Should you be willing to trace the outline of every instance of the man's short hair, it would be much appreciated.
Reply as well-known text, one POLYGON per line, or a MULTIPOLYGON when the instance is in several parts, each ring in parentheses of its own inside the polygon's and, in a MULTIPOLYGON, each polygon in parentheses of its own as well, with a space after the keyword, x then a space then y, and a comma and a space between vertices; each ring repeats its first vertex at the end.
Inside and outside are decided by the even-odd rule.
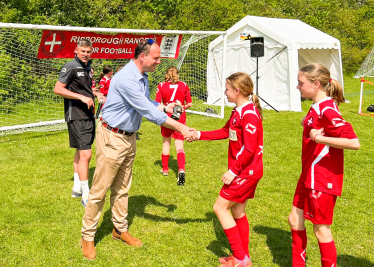
POLYGON ((77 47, 91 47, 92 49, 92 43, 89 39, 81 38, 77 43, 77 47))
POLYGON ((141 53, 143 53, 147 56, 148 56, 150 52, 150 49, 151 45, 155 42, 151 39, 146 39, 148 40, 143 40, 139 43, 135 49, 134 58, 137 59, 141 53))

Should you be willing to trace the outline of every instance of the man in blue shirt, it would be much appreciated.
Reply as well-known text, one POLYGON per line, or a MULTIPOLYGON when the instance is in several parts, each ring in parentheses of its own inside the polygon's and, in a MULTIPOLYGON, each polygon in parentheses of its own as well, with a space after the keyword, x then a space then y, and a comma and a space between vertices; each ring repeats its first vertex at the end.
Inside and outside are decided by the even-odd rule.
POLYGON ((84 257, 91 260, 96 258, 96 250, 94 244, 94 237, 97 229, 97 225, 103 208, 106 194, 109 188, 111 189, 111 203, 113 228, 112 235, 113 239, 122 241, 131 246, 141 246, 142 242, 128 234, 128 223, 126 219, 128 212, 128 192, 130 188, 132 179, 132 167, 136 153, 136 136, 135 132, 139 130, 143 116, 155 124, 179 131, 188 140, 193 138, 193 132, 186 126, 168 117, 165 112, 172 113, 175 102, 165 106, 150 99, 147 71, 152 73, 160 62, 160 48, 151 38, 136 46, 134 60, 131 61, 117 73, 112 79, 104 108, 102 112, 102 118, 97 128, 96 147, 96 168, 83 220, 81 245, 84 257))

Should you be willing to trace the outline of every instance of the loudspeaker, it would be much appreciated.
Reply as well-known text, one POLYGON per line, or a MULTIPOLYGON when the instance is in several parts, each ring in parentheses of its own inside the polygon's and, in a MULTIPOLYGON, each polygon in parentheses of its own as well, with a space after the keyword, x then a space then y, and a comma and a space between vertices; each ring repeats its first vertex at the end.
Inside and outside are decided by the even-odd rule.
POLYGON ((249 40, 251 41, 250 43, 251 53, 251 57, 263 57, 264 55, 264 37, 253 37, 249 40))

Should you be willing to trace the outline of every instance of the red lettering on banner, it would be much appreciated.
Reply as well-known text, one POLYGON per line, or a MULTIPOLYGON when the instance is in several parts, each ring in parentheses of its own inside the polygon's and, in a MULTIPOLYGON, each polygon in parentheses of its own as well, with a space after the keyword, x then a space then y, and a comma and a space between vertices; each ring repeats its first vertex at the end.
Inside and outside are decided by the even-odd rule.
POLYGON ((48 30, 44 31, 40 42, 38 56, 39 59, 48 58, 74 58, 75 55, 74 51, 79 41, 83 38, 89 39, 93 45, 93 51, 92 58, 111 59, 129 59, 133 58, 135 49, 138 44, 144 40, 152 39, 161 46, 161 53, 166 52, 160 57, 176 58, 178 56, 182 35, 167 36, 150 34, 144 35, 124 34, 110 35, 100 34, 89 32, 57 31, 50 31, 48 30), (163 41, 166 37, 168 38, 167 42, 163 41))

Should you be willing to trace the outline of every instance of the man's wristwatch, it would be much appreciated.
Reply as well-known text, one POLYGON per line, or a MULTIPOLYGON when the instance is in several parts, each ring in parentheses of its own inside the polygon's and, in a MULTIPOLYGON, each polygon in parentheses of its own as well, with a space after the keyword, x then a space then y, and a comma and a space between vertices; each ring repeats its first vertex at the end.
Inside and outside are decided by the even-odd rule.
POLYGON ((167 105, 164 105, 163 110, 164 113, 167 113, 166 108, 167 105))

